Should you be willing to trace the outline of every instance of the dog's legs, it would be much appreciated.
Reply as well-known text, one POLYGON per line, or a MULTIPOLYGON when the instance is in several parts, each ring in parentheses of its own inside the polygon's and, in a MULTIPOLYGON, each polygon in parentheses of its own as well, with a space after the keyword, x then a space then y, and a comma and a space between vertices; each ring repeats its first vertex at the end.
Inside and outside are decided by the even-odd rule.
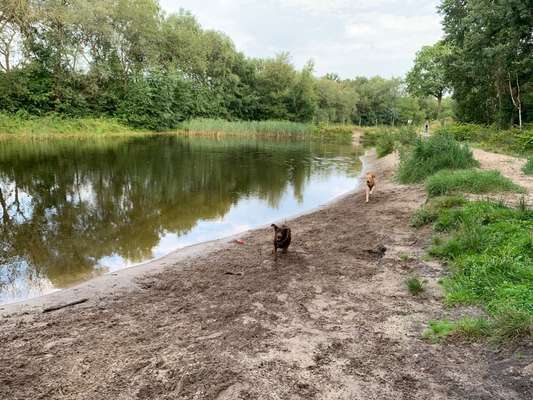
POLYGON ((369 201, 369 190, 368 186, 365 186, 366 202, 367 204, 369 201))
POLYGON ((373 193, 375 186, 373 186, 370 191, 370 194, 374 194, 373 193))
POLYGON ((274 256, 274 259, 277 260, 277 249, 275 245, 274 248, 273 252, 274 256))

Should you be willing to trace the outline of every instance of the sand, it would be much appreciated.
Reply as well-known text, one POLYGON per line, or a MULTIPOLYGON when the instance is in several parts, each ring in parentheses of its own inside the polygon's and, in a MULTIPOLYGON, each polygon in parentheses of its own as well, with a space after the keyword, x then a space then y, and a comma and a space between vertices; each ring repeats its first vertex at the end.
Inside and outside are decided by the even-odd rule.
POLYGON ((398 158, 392 155, 373 163, 379 182, 370 204, 364 204, 364 194, 359 191, 312 213, 288 221, 294 237, 289 251, 275 262, 271 250, 272 230, 258 229, 239 236, 245 244, 227 240, 183 251, 136 269, 87 283, 78 288, 0 310, 0 399, 365 399, 533 399, 533 346, 528 342, 502 347, 453 340, 433 345, 420 336, 428 321, 478 310, 444 308, 438 280, 448 272, 437 262, 425 261, 423 255, 429 244, 430 232, 409 227, 410 216, 426 200, 422 186, 400 186, 391 179, 398 158), (426 293, 416 297, 407 292, 404 281, 414 273, 426 281, 426 293), (88 302, 49 313, 40 312, 47 305, 83 297, 89 298, 88 302))

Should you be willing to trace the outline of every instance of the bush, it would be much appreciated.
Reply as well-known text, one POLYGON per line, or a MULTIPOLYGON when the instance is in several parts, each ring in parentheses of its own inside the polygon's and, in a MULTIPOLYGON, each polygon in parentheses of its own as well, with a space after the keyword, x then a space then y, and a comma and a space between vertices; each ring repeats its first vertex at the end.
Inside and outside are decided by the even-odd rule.
POLYGON ((441 196, 459 192, 478 194, 486 193, 505 192, 523 192, 522 188, 514 183, 509 179, 501 175, 500 171, 482 171, 473 169, 471 170, 442 170, 426 179, 426 191, 429 197, 441 196))
POLYGON ((450 135, 455 139, 459 141, 477 142, 487 138, 487 128, 483 127, 479 125, 471 124, 456 124, 437 129, 436 134, 446 134, 450 135))
POLYGON ((514 129, 502 130, 490 127, 472 124, 456 124, 438 129, 436 133, 450 135, 459 141, 475 143, 480 146, 488 150, 507 153, 520 154, 531 152, 533 149, 533 128, 530 126, 524 126, 523 130, 514 129))
POLYGON ((379 159, 380 158, 384 157, 389 154, 390 154, 394 151, 395 145, 395 140, 393 136, 388 134, 385 134, 378 136, 376 142, 376 153, 379 159))
POLYGON ((413 183, 418 182, 440 170, 445 169, 459 169, 472 168, 480 165, 473 157, 472 152, 468 146, 461 144, 455 140, 449 135, 439 134, 426 139, 419 138, 415 141, 414 146, 410 151, 401 153, 400 165, 397 176, 400 182, 405 183, 413 183))
POLYGON ((367 147, 375 146, 377 155, 380 158, 392 153, 396 149, 402 146, 409 146, 416 142, 417 136, 415 129, 409 126, 405 126, 397 128, 364 128, 364 135, 362 139, 362 144, 367 147))

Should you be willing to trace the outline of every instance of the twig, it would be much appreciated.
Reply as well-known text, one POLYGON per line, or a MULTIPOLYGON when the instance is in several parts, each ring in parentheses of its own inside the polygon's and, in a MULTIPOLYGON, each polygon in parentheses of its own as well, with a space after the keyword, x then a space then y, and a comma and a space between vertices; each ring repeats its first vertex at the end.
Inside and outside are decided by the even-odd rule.
POLYGON ((44 313, 50 312, 62 309, 68 307, 76 305, 87 302, 88 300, 87 298, 83 298, 83 299, 78 300, 68 303, 62 305, 54 306, 47 308, 44 309, 43 312, 44 313))

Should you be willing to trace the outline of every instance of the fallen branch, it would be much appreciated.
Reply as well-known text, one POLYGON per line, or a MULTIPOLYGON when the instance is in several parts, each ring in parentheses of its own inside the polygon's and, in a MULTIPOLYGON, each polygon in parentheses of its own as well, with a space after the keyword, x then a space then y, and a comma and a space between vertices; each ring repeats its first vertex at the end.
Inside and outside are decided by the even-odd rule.
POLYGON ((244 274, 240 272, 235 273, 235 272, 228 271, 224 273, 227 275, 241 276, 244 274))
POLYGON ((47 308, 44 309, 43 312, 44 313, 50 312, 62 309, 68 307, 76 305, 87 302, 88 300, 87 298, 83 298, 83 299, 78 300, 68 303, 62 305, 54 306, 47 308))

